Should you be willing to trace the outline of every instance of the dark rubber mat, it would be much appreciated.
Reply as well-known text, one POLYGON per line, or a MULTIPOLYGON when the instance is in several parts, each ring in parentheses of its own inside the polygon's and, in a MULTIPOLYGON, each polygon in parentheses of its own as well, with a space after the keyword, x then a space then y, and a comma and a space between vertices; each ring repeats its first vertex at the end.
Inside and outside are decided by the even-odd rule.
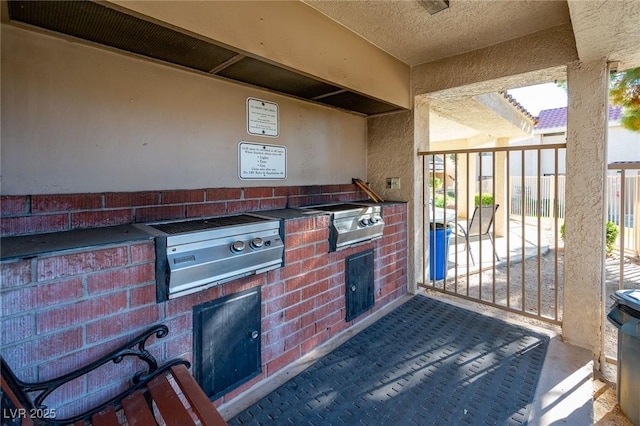
POLYGON ((349 340, 276 390, 229 421, 229 425, 284 425, 288 424, 329 425, 526 425, 549 338, 542 334, 423 296, 417 295, 349 340))

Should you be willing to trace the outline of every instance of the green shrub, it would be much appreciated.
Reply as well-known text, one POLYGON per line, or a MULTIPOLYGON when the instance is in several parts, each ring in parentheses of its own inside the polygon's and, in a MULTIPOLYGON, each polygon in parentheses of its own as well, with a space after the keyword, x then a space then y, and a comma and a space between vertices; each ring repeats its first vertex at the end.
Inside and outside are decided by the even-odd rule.
MULTIPOLYGON (((618 236, 619 231, 617 226, 611 221, 606 222, 606 252, 608 256, 613 252, 615 242, 618 236)), ((563 223, 560 228, 560 235, 562 240, 565 241, 565 224, 563 223)))
POLYGON ((443 183, 442 179, 435 177, 431 177, 429 183, 430 187, 437 189, 441 188, 443 183))
MULTIPOLYGON (((489 205, 493 205, 494 203, 494 198, 493 194, 486 193, 482 193, 482 205, 484 206, 489 205)), ((478 207, 480 204, 480 194, 475 194, 475 207, 478 207)))
POLYGON ((613 251, 615 242, 618 236, 619 231, 617 226, 611 221, 606 222, 606 240, 607 254, 611 254, 613 251))
POLYGON ((442 195, 444 194, 435 194, 434 201, 435 207, 441 208, 446 207, 446 205, 454 199, 453 197, 442 195))

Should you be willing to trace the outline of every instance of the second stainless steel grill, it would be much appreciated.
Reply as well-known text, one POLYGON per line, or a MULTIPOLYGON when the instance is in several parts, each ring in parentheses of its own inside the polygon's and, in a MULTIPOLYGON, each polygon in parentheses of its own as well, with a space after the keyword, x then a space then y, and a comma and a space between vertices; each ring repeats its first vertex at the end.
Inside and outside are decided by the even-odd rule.
POLYGON ((139 225, 155 236, 156 246, 156 265, 157 301, 162 301, 196 292, 241 277, 268 271, 282 266, 284 250, 280 221, 275 219, 252 214, 239 215, 196 220, 139 225))
POLYGON ((337 204, 331 204, 311 206, 305 207, 309 209, 323 211, 331 213, 330 238, 329 236, 330 250, 335 251, 357 244, 381 238, 383 234, 385 224, 383 219, 381 206, 377 205, 369 205, 353 203, 341 203, 337 204))

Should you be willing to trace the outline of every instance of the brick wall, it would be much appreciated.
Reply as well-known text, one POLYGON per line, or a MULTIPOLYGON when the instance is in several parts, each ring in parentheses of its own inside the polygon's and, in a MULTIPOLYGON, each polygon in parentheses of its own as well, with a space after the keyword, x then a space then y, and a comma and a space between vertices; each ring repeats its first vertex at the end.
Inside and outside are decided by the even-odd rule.
MULTIPOLYGON (((384 205, 385 232, 382 239, 334 253, 328 253, 328 215, 323 215, 287 220, 285 224, 285 266, 267 273, 244 278, 159 304, 155 299, 154 242, 129 243, 1 263, 2 287, 0 291, 2 355, 23 380, 47 380, 94 360, 153 324, 164 323, 170 328, 169 336, 152 344, 149 349, 160 361, 180 356, 193 360, 192 307, 213 299, 257 286, 262 286, 262 373, 220 399, 217 404, 229 400, 370 314, 365 314, 349 322, 345 321, 344 281, 345 257, 372 248, 374 253, 375 305, 371 313, 407 293, 407 212, 405 204, 384 205)), ((65 407, 70 410, 91 404, 122 389, 126 380, 124 373, 133 371, 133 365, 108 367, 75 381, 47 400, 52 407, 65 407)), ((272 194, 266 188, 264 194, 272 194)))
POLYGON ((366 195, 354 184, 328 185, 273 187, 232 188, 214 188, 191 190, 152 191, 140 192, 48 195, 0 196, 1 236, 10 236, 51 232, 145 222, 226 215, 258 210, 264 210, 343 201, 349 201, 366 199, 366 195))
MULTIPOLYGON (((64 374, 105 354, 143 329, 165 317, 164 306, 152 303, 155 299, 155 251, 153 241, 143 243, 119 245, 92 250, 2 263, 1 313, 2 355, 20 378, 27 381, 42 381, 64 374)), ((122 380, 104 378, 111 375, 107 372, 97 372, 81 380, 76 380, 46 401, 55 408, 88 393, 94 401, 123 388, 122 380)), ((171 339, 179 339, 180 333, 174 333, 161 345, 156 346, 153 352, 163 358, 171 339)))

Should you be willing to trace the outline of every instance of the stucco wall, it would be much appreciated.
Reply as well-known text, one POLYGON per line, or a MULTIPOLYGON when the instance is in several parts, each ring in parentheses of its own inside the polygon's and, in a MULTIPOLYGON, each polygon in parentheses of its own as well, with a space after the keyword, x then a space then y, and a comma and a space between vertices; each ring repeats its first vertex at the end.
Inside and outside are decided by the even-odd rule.
POLYGON ((620 126, 609 127, 607 162, 609 163, 617 161, 640 161, 640 133, 631 131, 620 126))
MULTIPOLYGON (((608 127, 607 157, 607 164, 616 161, 640 161, 640 133, 635 132, 625 129, 615 122, 608 127)), ((524 139, 510 145, 545 144, 549 144, 566 143, 565 127, 561 128, 551 129, 550 132, 562 132, 564 133, 548 135, 538 134, 534 138, 524 139)), ((542 151, 541 156, 541 174, 553 174, 555 165, 554 160, 554 155, 552 151, 542 151)), ((520 165, 521 159, 518 154, 512 154, 510 164, 510 171, 511 175, 519 176, 521 173, 521 169, 520 165)), ((530 156, 526 160, 526 165, 525 176, 531 176, 537 174, 537 157, 530 156)), ((566 174, 566 152, 560 149, 559 156, 558 172, 562 174, 566 174)), ((609 171, 608 174, 615 174, 615 171, 609 171)))
POLYGON ((421 195, 422 185, 422 177, 421 170, 422 158, 417 156, 419 140, 427 144, 428 132, 428 103, 421 107, 419 112, 410 111, 374 117, 368 120, 368 160, 369 168, 368 179, 373 189, 386 199, 408 202, 408 234, 407 243, 409 248, 408 253, 408 292, 417 292, 417 283, 422 277, 422 242, 420 237, 423 230, 422 206, 423 200, 421 195), (399 178, 400 188, 387 188, 387 178, 399 178))
POLYGON ((159 190, 194 188, 351 183, 352 177, 366 178, 366 119, 360 116, 305 102, 114 52, 17 28, 2 24, 2 191, 3 195, 159 190), (287 147, 287 180, 250 181, 238 179, 238 144, 242 141, 280 145, 287 147), (276 139, 247 134, 246 102, 249 96, 278 103, 280 134, 276 139))
POLYGON ((482 49, 438 61, 423 64, 412 69, 412 88, 414 95, 430 93, 431 98, 437 98, 438 94, 432 92, 443 91, 442 96, 455 97, 457 92, 461 95, 475 95, 529 85, 538 82, 548 82, 563 76, 564 66, 568 63, 578 59, 575 47, 575 42, 570 25, 565 25, 482 49))

